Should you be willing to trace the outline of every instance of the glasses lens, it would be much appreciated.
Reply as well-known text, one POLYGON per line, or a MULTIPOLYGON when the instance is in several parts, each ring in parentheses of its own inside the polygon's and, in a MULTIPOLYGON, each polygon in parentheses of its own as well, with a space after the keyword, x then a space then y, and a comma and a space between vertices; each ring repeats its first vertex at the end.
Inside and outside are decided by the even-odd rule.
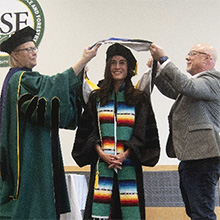
POLYGON ((37 52, 39 50, 35 47, 32 47, 25 49, 29 52, 37 52))
POLYGON ((196 54, 191 51, 188 53, 188 57, 189 55, 190 57, 196 54))
POLYGON ((189 52, 188 55, 188 56, 192 57, 190 56, 195 56, 197 54, 201 54, 206 55, 207 53, 199 51, 193 50, 189 52))

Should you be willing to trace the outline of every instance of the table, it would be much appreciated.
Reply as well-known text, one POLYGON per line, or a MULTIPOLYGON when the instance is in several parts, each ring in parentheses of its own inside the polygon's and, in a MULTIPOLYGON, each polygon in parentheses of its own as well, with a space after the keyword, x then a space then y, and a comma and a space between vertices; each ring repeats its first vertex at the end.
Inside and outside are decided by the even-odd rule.
POLYGON ((83 211, 85 210, 86 198, 87 198, 88 188, 86 179, 85 175, 82 175, 70 173, 67 173, 65 174, 67 186, 69 197, 71 212, 63 214, 60 215, 60 220, 82 220, 83 211))

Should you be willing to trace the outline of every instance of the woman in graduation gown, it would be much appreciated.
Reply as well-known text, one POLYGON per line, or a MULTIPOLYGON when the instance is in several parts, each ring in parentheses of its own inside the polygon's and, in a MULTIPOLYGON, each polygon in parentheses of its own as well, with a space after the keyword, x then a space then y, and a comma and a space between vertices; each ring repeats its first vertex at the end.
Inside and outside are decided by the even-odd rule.
POLYGON ((93 91, 91 94, 87 105, 80 120, 75 139, 72 155, 76 162, 80 166, 91 165, 91 171, 88 196, 84 215, 84 219, 121 219, 125 220, 130 219, 145 219, 145 205, 143 183, 142 165, 149 166, 154 166, 158 161, 160 150, 156 123, 152 109, 150 99, 142 92, 134 88, 131 79, 134 74, 136 65, 136 60, 130 50, 117 43, 110 46, 107 51, 106 65, 104 79, 100 84, 100 89, 93 91))
POLYGON ((77 104, 77 90, 81 83, 77 76, 81 70, 90 59, 96 55, 97 47, 92 50, 85 49, 82 58, 78 63, 61 73, 53 76, 42 75, 36 71, 31 70, 36 65, 37 53, 37 49, 33 41, 36 31, 29 27, 26 27, 13 35, 7 40, 0 45, 0 50, 9 54, 10 64, 11 68, 5 79, 2 90, 1 99, 0 120, 1 124, 0 137, 0 160, 1 164, 0 193, 0 219, 59 219, 60 214, 70 211, 59 139, 58 128, 74 129, 77 125, 77 118, 78 112, 82 109, 77 104))

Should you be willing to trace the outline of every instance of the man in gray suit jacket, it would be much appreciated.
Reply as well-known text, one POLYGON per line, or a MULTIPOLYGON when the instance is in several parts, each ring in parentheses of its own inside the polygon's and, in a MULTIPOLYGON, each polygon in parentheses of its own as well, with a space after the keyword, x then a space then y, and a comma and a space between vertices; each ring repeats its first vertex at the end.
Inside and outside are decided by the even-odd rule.
POLYGON ((217 52, 211 45, 205 44, 197 44, 192 47, 186 58, 187 64, 187 70, 193 77, 189 77, 181 72, 170 60, 166 55, 164 49, 153 43, 150 48, 152 57, 160 63, 160 67, 157 76, 154 81, 159 90, 166 96, 176 100, 172 107, 168 118, 169 120, 170 132, 166 148, 168 156, 173 158, 177 158, 181 161, 179 165, 180 187, 187 214, 192 220, 216 220, 216 216, 214 212, 215 206, 215 186, 219 183, 220 165, 220 73, 214 69, 217 58, 217 52))

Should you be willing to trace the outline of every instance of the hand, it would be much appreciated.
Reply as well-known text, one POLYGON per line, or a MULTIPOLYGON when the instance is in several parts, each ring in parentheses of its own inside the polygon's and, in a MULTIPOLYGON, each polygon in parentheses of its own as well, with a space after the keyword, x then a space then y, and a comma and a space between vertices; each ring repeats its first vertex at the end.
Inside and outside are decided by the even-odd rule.
POLYGON ((121 164, 122 166, 122 164, 126 159, 125 155, 123 154, 125 153, 121 153, 117 155, 116 155, 115 159, 112 159, 111 163, 108 168, 110 169, 119 168, 117 169, 122 169, 121 164))
POLYGON ((150 68, 152 67, 153 61, 153 59, 154 58, 150 57, 146 65, 150 68))
POLYGON ((94 57, 96 56, 98 48, 102 45, 101 44, 97 44, 93 47, 91 48, 93 49, 89 49, 92 47, 89 47, 85 48, 82 56, 81 61, 87 63, 94 57))
POLYGON ((114 168, 122 170, 120 169, 122 169, 122 165, 123 161, 125 161, 130 155, 130 149, 128 149, 124 152, 117 155, 113 155, 104 153, 104 151, 102 151, 101 147, 98 143, 95 147, 97 152, 101 159, 105 161, 108 165, 109 163, 109 169, 114 169, 114 168))
POLYGON ((162 47, 159 46, 153 43, 152 43, 150 47, 150 51, 152 56, 154 59, 154 60, 159 61, 159 60, 161 57, 166 56, 165 52, 162 47))
POLYGON ((98 48, 102 45, 100 44, 96 44, 98 45, 95 45, 91 50, 90 47, 84 49, 84 50, 81 60, 72 67, 76 75, 78 75, 81 71, 92 58, 96 56, 98 48))
POLYGON ((116 169, 114 168, 119 169, 121 170, 122 168, 122 164, 123 160, 120 160, 122 159, 118 156, 120 155, 111 155, 110 161, 107 163, 109 164, 108 168, 111 169, 116 169))
POLYGON ((113 155, 104 153, 102 150, 99 150, 98 153, 101 159, 107 163, 108 165, 109 163, 109 167, 108 168, 112 169, 116 168, 118 169, 122 169, 122 162, 120 161, 120 157, 117 155, 113 155))

